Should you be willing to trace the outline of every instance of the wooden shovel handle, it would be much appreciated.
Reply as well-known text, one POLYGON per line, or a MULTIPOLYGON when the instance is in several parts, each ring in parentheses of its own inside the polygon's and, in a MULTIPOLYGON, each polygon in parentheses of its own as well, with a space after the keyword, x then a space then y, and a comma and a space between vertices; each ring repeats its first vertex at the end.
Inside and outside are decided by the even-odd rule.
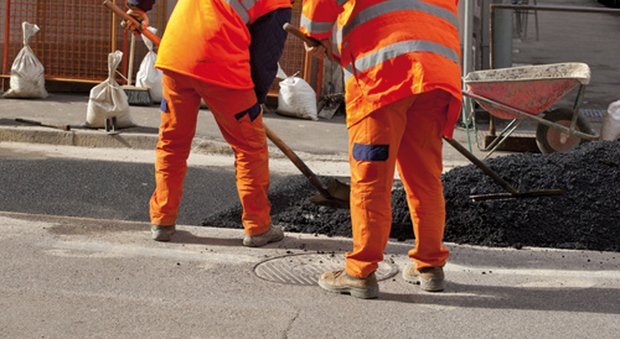
POLYGON ((283 29, 287 32, 307 43, 309 47, 319 46, 322 44, 319 40, 309 37, 305 35, 296 27, 288 23, 283 24, 283 29))
POLYGON ((293 163, 309 180, 311 184, 315 187, 324 198, 328 199, 332 198, 330 194, 317 177, 314 173, 296 154, 292 149, 269 128, 265 124, 264 126, 267 138, 275 144, 293 163))

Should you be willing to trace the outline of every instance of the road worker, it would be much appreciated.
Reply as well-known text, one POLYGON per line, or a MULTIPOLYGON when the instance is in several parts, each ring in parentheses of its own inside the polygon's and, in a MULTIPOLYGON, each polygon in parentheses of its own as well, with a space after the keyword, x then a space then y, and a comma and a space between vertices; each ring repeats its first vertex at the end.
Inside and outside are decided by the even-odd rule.
POLYGON ((457 9, 458 0, 418 0, 396 1, 374 0, 305 0, 302 12, 301 30, 308 36, 322 41, 322 45, 316 47, 306 46, 309 52, 318 55, 325 55, 327 46, 334 44, 333 53, 339 60, 345 74, 347 125, 349 133, 349 156, 351 171, 351 214, 353 241, 353 250, 346 254, 345 270, 323 273, 319 279, 319 286, 332 292, 347 293, 360 298, 377 298, 379 291, 375 273, 383 257, 391 226, 391 191, 396 167, 405 189, 414 227, 415 246, 408 254, 413 263, 403 270, 403 278, 427 291, 439 291, 444 289, 443 267, 450 253, 442 244, 445 222, 445 206, 441 181, 442 163, 442 136, 451 137, 461 107, 460 52, 457 9))
MULTIPOLYGON (((260 246, 283 239, 282 229, 271 225, 269 200, 267 195, 269 183, 268 152, 261 105, 277 72, 277 63, 282 53, 286 36, 281 26, 291 19, 291 0, 200 0, 178 0, 168 23, 159 48, 156 66, 164 72, 162 83, 161 123, 155 163, 156 188, 150 201, 151 232, 154 240, 169 241, 174 233, 187 167, 186 162, 195 132, 198 109, 202 98, 211 111, 225 139, 234 151, 237 188, 243 210, 242 219, 245 236, 242 243, 246 246, 260 246)), ((145 12, 152 8, 155 0, 128 0, 129 13, 146 24, 149 20, 145 12)))

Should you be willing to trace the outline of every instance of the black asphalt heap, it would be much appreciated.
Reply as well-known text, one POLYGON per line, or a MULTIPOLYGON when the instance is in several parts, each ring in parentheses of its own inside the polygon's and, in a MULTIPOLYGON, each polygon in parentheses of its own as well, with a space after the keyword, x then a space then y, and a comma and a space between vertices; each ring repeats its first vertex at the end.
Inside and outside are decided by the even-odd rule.
MULTIPOLYGON (((488 165, 521 191, 557 188, 566 190, 566 194, 559 196, 472 202, 468 195, 501 192, 500 187, 473 165, 457 168, 446 173, 443 177, 447 214, 445 241, 466 244, 505 247, 530 246, 611 251, 620 251, 620 164, 620 142, 590 142, 567 154, 517 154, 488 160, 488 165)), ((284 227, 286 231, 344 236, 351 236, 351 224, 348 210, 336 210, 312 204, 308 199, 315 192, 301 176, 273 188, 271 194, 273 223, 284 227)), ((412 226, 402 186, 398 183, 394 186, 392 199, 393 213, 392 238, 404 240, 413 238, 412 226)), ((240 228, 240 206, 207 217, 203 225, 240 228)))

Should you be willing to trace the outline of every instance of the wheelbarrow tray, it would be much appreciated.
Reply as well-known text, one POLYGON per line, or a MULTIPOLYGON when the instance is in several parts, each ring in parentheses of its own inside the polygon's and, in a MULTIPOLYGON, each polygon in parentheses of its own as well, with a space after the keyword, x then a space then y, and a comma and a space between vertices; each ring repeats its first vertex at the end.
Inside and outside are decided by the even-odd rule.
MULTIPOLYGON (((584 63, 559 63, 551 64, 516 67, 470 72, 464 79, 466 90, 465 94, 471 93, 477 96, 491 100, 510 107, 529 115, 539 115, 561 98, 574 89, 578 85, 587 85, 590 80, 590 70, 588 65, 584 63)), ((501 119, 515 119, 523 117, 496 106, 491 103, 480 100, 476 100, 484 109, 494 116, 501 119)))

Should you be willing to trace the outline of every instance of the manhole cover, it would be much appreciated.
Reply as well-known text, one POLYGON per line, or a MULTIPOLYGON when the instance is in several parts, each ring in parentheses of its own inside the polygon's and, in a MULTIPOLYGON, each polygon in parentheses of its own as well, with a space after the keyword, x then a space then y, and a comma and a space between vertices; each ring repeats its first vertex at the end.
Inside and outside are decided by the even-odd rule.
MULTIPOLYGON (((341 254, 331 254, 295 254, 272 258, 263 261, 257 264, 254 268, 254 272, 260 278, 272 282, 286 284, 311 286, 316 285, 319 277, 323 272, 343 269, 345 264, 344 256, 341 254)), ((394 276, 398 272, 398 268, 394 263, 385 261, 379 264, 379 268, 375 273, 378 280, 385 280, 394 276)))

